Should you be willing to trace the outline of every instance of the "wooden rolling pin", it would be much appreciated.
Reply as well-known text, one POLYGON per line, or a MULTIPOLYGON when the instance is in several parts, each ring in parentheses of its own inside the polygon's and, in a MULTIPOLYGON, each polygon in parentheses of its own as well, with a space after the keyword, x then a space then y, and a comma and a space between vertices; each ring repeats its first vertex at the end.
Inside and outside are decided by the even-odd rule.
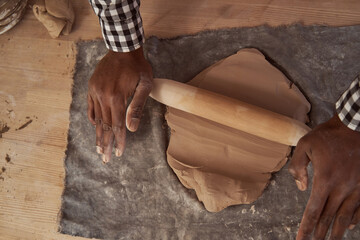
POLYGON ((287 145, 295 146, 301 137, 311 130, 310 128, 301 122, 283 115, 229 97, 172 80, 164 79, 154 79, 154 85, 150 96, 154 99, 166 105, 210 120, 266 139, 287 145))

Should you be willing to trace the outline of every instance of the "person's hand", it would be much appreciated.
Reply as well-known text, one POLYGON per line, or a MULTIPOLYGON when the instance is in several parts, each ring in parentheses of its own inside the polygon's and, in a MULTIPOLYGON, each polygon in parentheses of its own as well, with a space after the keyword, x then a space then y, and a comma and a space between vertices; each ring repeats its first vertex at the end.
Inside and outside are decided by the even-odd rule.
POLYGON ((114 143, 114 137, 116 142, 115 151, 116 156, 121 156, 124 150, 125 146, 126 131, 125 124, 128 129, 133 132, 137 130, 144 106, 147 98, 152 89, 152 70, 150 65, 144 57, 142 48, 128 53, 120 53, 109 51, 99 63, 96 68, 88 84, 88 94, 87 98, 88 104, 88 117, 91 123, 96 126, 96 140, 97 152, 104 155, 102 158, 105 163, 110 160, 114 143), (127 99, 133 95, 132 101, 126 110, 127 99))
POLYGON ((307 166, 310 160, 313 166, 314 172, 313 183, 310 197, 307 204, 300 226, 297 236, 297 240, 311 239, 324 239, 329 229, 330 224, 333 222, 330 239, 341 239, 347 228, 353 229, 360 219, 360 132, 354 131, 343 124, 336 114, 332 119, 317 127, 302 138, 299 142, 295 150, 289 169, 290 173, 294 176, 298 188, 303 191, 307 189, 308 181, 307 166))

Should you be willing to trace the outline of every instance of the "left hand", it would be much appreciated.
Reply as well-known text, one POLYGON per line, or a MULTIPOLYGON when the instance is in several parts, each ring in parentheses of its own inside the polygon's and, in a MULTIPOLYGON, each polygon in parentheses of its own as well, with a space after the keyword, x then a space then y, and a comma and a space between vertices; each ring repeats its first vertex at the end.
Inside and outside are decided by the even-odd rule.
POLYGON ((341 239, 347 227, 351 229, 360 221, 360 132, 354 131, 343 124, 336 114, 334 117, 325 123, 320 125, 303 137, 299 142, 296 148, 290 165, 289 170, 295 179, 298 188, 302 191, 306 190, 308 183, 307 165, 311 160, 314 170, 313 183, 310 197, 307 204, 296 239, 298 240, 311 239, 324 239, 333 220, 334 222, 331 231, 331 235, 330 239, 341 239))
POLYGON ((143 54, 143 47, 127 53, 109 51, 98 64, 88 84, 88 117, 90 121, 95 127, 97 152, 104 155, 102 157, 104 163, 109 162, 111 158, 114 142, 116 142, 115 155, 118 157, 122 155, 125 147, 126 132, 125 125, 129 130, 133 132, 137 130, 142 115, 142 111, 148 96, 152 89, 152 81, 153 79, 151 66, 145 58, 143 54), (126 107, 129 96, 133 97, 127 109, 126 107))

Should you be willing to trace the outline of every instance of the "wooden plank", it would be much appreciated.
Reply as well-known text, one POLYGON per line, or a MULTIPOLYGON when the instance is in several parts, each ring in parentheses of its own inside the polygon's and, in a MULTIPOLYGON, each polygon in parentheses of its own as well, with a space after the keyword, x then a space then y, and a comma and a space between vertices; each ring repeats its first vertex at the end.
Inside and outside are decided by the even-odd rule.
POLYGON ((267 24, 273 26, 285 25, 300 22, 306 25, 319 24, 335 26, 360 24, 360 6, 359 2, 353 1, 293 1, 278 0, 270 1, 218 1, 214 0, 202 1, 192 1, 188 0, 180 1, 175 4, 168 1, 153 1, 144 1, 141 11, 144 21, 145 30, 148 34, 163 37, 171 37, 182 34, 192 34, 207 29, 209 30, 221 28, 242 27, 249 27, 267 24))
POLYGON ((34 239, 38 240, 42 239, 51 240, 86 240, 87 238, 76 237, 72 236, 65 235, 58 233, 55 232, 55 228, 53 231, 48 231, 40 230, 29 227, 29 225, 25 226, 19 225, 15 227, 11 226, 7 226, 11 220, 7 221, 8 220, 2 221, 0 218, 0 231, 2 234, 5 233, 6 235, 0 235, 0 240, 34 240, 34 239))
MULTIPOLYGON (((222 28, 241 27, 248 27, 266 24, 273 26, 286 25, 299 22, 308 25, 317 24, 335 26, 355 25, 360 23, 360 5, 358 0, 319 0, 315 1, 307 0, 275 0, 271 1, 265 0, 225 0, 221 1, 215 0, 185 0, 181 1, 169 0, 145 0, 141 2, 141 12, 144 24, 144 28, 147 36, 153 35, 164 38, 187 34, 193 34, 200 31, 222 28)), ((87 0, 79 0, 73 1, 76 17, 73 32, 68 36, 61 36, 60 40, 88 40, 102 38, 98 20, 87 0)), ((14 34, 17 36, 50 39, 50 37, 43 26, 36 19, 29 8, 23 20, 19 25, 4 36, 14 34)))
POLYGON ((0 119, 10 127, 10 131, 3 135, 5 139, 35 143, 39 145, 44 143, 61 147, 66 147, 66 138, 69 115, 68 111, 71 99, 70 90, 72 82, 72 77, 75 60, 75 47, 73 42, 54 40, 41 40, 33 41, 28 38, 11 38, 0 45, 0 53, 4 61, 0 61, 0 72, 1 76, 0 83, 1 88, 0 95, 0 106, 3 111, 0 111, 0 119), (16 130, 28 121, 32 121, 29 126, 18 131, 16 130))
POLYGON ((75 45, 71 42, 66 42, 54 39, 50 41, 43 39, 39 39, 33 42, 33 38, 23 37, 10 37, 6 39, 2 39, 0 46, 0 57, 1 55, 0 67, 7 68, 5 69, 28 70, 34 72, 56 73, 64 76, 68 76, 71 74, 74 67, 74 60, 76 52, 75 45))
POLYGON ((2 60, 0 64, 0 121, 7 124, 11 129, 0 137, 0 239, 81 239, 57 233, 58 226, 57 221, 59 210, 61 206, 61 195, 64 188, 64 178, 65 174, 63 162, 67 140, 67 135, 69 120, 69 109, 71 98, 71 87, 76 54, 74 41, 67 41, 29 38, 13 36, 0 40, 0 52, 2 60), (29 123, 25 128, 19 129, 24 123, 29 123))
POLYGON ((1 174, 0 187, 0 239, 82 239, 63 235, 57 233, 57 220, 58 214, 61 204, 61 195, 63 190, 64 172, 63 164, 64 152, 64 148, 51 146, 44 144, 38 145, 34 143, 26 143, 19 141, 1 139, 0 150, 0 167, 7 169, 1 174), (11 159, 9 163, 5 159, 7 153, 11 159))

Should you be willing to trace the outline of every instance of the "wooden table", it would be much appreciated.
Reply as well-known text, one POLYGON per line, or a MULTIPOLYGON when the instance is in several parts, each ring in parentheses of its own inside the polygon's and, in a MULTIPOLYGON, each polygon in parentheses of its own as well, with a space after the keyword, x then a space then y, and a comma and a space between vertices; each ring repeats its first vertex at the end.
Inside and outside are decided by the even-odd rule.
MULTIPOLYGON (((76 20, 73 31, 69 36, 63 36, 57 39, 51 39, 45 29, 35 18, 29 8, 22 22, 9 32, 0 36, 0 122, 10 127, 9 132, 3 133, 0 142, 0 239, 82 239, 57 233, 57 220, 61 202, 61 196, 64 186, 64 162, 69 122, 69 108, 71 100, 71 90, 76 54, 76 42, 82 40, 100 39, 101 34, 97 18, 86 0, 73 0, 76 13, 76 20)), ((172 37, 184 34, 192 34, 205 29, 213 29, 230 27, 253 26, 268 24, 273 26, 300 22, 306 24, 324 24, 336 26, 360 24, 360 3, 356 0, 335 0, 329 1, 291 0, 256 1, 250 0, 199 0, 195 1, 155 0, 144 0, 141 7, 146 36, 172 37)))

